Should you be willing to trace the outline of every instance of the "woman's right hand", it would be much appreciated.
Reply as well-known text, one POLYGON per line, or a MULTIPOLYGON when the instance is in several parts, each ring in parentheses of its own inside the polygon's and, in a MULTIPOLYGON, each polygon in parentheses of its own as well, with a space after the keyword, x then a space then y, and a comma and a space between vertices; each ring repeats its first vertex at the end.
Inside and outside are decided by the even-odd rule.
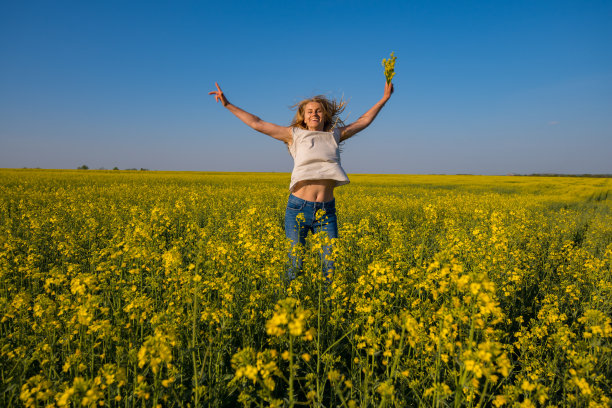
POLYGON ((215 82, 216 87, 218 91, 215 91, 209 92, 209 95, 214 95, 215 97, 216 102, 222 101, 221 102, 224 107, 229 103, 219 86, 218 83, 215 82))

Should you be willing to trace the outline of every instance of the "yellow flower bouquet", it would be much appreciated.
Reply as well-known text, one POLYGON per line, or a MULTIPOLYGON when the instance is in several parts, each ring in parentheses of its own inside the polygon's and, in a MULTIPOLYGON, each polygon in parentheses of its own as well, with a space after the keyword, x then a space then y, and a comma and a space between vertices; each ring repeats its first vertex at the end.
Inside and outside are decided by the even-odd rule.
POLYGON ((390 83, 395 74, 394 68, 395 64, 396 58, 394 55, 394 52, 391 52, 390 57, 389 59, 384 59, 382 60, 382 64, 384 68, 384 74, 386 78, 387 83, 390 83))

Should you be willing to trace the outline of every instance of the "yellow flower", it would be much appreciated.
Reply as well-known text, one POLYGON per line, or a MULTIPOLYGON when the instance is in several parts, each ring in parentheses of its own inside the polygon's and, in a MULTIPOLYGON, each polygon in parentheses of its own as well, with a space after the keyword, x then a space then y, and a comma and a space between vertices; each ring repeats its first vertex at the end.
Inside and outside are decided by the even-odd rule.
POLYGON ((592 391, 590 386, 588 382, 583 378, 573 378, 573 381, 580 390, 583 395, 591 395, 592 391))
POLYGON ((523 380, 521 384, 521 389, 525 391, 529 392, 533 391, 536 387, 536 385, 529 382, 530 381, 524 380, 523 380))
POLYGON ((341 375, 338 370, 331 370, 328 374, 328 379, 333 383, 334 383, 340 380, 342 376, 341 375))
POLYGON ((248 378, 255 382, 257 377, 257 368, 251 365, 249 365, 245 367, 244 371, 244 375, 248 378))
POLYGON ((393 394, 395 389, 394 388, 390 381, 387 381, 382 383, 377 387, 376 391, 380 394, 385 397, 391 397, 393 394))
POLYGON ((508 402, 506 397, 502 395, 496 395, 493 401, 493 405, 497 408, 507 404, 507 402, 508 402))

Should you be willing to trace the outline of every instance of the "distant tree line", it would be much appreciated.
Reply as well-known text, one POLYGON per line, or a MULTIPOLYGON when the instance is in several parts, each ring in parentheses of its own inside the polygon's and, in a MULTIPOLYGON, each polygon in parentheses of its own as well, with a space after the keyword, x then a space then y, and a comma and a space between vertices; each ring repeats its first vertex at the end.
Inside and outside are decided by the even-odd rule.
POLYGON ((612 174, 572 174, 550 173, 534 173, 530 174, 523 175, 519 174, 515 174, 518 176, 539 177, 579 177, 602 178, 611 178, 612 174))
MULTIPOLYGON (((144 171, 149 171, 149 169, 143 168, 138 169, 136 168, 128 168, 124 170, 133 171, 139 171, 137 170, 144 171)), ((90 168, 86 165, 84 164, 76 168, 79 170, 87 170, 90 168)), ((106 170, 106 168, 102 167, 101 167, 96 170, 106 170)), ((112 170, 122 170, 115 166, 112 170)))

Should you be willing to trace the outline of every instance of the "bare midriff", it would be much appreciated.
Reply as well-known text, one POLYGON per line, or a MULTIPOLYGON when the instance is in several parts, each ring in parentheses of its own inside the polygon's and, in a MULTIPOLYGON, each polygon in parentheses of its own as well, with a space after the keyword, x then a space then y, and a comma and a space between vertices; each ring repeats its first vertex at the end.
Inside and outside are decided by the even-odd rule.
POLYGON ((292 194, 301 199, 313 202, 326 202, 331 201, 334 197, 333 192, 337 181, 329 179, 323 179, 321 180, 304 180, 297 183, 292 194))

